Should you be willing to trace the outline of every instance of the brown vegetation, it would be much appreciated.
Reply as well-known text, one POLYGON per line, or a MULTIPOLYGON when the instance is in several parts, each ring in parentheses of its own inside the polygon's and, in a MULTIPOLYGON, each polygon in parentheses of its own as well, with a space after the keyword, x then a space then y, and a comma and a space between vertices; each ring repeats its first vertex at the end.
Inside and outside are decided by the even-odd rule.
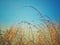
MULTIPOLYGON (((5 32, 5 34, 3 35, 2 41, 1 41, 1 45, 60 45, 60 43, 59 42, 60 40, 59 40, 60 38, 59 38, 59 35, 60 35, 58 31, 59 31, 58 28, 56 28, 56 25, 51 24, 50 26, 47 27, 48 28, 48 30, 45 28, 44 29, 46 29, 46 31, 49 31, 49 35, 51 36, 49 37, 49 41, 47 36, 48 36, 48 35, 45 35, 46 34, 46 32, 43 30, 43 31, 39 28, 39 30, 38 29, 36 29, 38 32, 35 31, 33 32, 33 29, 32 28, 35 28, 30 25, 30 28, 27 29, 27 26, 25 28, 19 27, 19 28, 16 27, 16 28, 12 27, 12 28, 8 29, 8 31, 5 32), (39 30, 41 30, 40 32, 39 30), (32 28, 31 27, 32 27, 32 28), (46 37, 47 37, 47 38, 46 37)), ((29 26, 29 25, 28 25, 29 26)), ((48 34, 48 33, 47 33, 48 34)))

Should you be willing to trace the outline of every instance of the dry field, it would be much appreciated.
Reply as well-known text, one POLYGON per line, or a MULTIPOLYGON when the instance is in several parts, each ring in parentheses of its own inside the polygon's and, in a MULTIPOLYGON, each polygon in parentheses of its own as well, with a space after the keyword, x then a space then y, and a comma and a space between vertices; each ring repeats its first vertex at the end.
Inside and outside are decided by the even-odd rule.
MULTIPOLYGON (((57 25, 51 24, 46 24, 45 26, 41 27, 37 25, 26 24, 22 24, 19 26, 14 26, 16 27, 13 26, 6 30, 6 31, 3 35, 0 41, 0 45, 60 45, 60 31, 57 25)), ((1 34, 0 33, 0 35, 1 35, 1 34)))

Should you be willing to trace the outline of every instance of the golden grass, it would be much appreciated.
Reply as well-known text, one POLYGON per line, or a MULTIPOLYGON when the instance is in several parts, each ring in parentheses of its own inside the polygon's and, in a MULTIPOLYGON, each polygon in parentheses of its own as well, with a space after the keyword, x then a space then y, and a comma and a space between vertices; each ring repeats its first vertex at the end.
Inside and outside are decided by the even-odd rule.
MULTIPOLYGON (((48 29, 44 28, 44 30, 39 28, 40 29, 39 30, 38 29, 36 29, 37 31, 33 31, 31 30, 33 29, 27 28, 27 26, 23 27, 25 28, 19 27, 20 28, 14 27, 16 28, 13 27, 9 29, 8 28, 8 32, 7 30, 4 34, 0 45, 60 45, 59 41, 60 42, 59 38, 60 39, 59 37, 60 33, 60 32, 56 26, 57 25, 52 25, 52 24, 48 27, 46 28, 48 29), (50 33, 46 33, 48 31, 50 33), (46 32, 44 31, 45 29, 46 31, 46 32), (42 30, 40 31, 39 31, 40 30, 42 30), (47 36, 47 34, 48 34, 48 35, 47 36), (50 36, 50 37, 49 38, 49 36, 50 36)), ((34 28, 33 30, 34 30, 35 30, 34 28)), ((33 27, 32 26, 32 28, 33 28, 33 27)))

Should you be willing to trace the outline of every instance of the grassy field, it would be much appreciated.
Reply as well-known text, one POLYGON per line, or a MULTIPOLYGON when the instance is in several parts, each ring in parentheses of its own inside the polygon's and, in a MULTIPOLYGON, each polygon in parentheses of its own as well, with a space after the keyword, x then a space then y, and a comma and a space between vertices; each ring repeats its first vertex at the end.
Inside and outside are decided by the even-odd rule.
MULTIPOLYGON (((41 27, 37 25, 23 24, 19 25, 21 26, 14 26, 16 27, 13 26, 6 30, 3 35, 1 34, 0 35, 1 39, 0 37, 1 41, 0 39, 0 45, 60 45, 60 31, 58 27, 60 27, 58 25, 50 24, 45 23, 47 24, 41 28, 41 27), (1 35, 2 35, 2 36, 1 37, 1 35)), ((0 29, 0 33, 2 32, 0 29)))

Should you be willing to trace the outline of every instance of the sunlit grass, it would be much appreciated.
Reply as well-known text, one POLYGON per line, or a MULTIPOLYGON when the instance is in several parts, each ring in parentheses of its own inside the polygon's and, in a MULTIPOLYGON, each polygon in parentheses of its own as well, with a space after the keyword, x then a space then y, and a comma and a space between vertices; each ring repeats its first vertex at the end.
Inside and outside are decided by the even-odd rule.
POLYGON ((26 24, 23 24, 19 26, 11 27, 7 30, 6 31, 3 35, 1 39, 2 39, 1 42, 1 44, 0 45, 60 45, 59 41, 60 42, 59 34, 60 36, 60 31, 57 27, 57 25, 51 24, 46 25, 48 24, 46 24, 45 28, 43 25, 43 28, 42 28, 37 25, 35 25, 37 27, 34 27, 34 25, 26 24), (35 30, 35 31, 34 32, 34 30, 35 30))

